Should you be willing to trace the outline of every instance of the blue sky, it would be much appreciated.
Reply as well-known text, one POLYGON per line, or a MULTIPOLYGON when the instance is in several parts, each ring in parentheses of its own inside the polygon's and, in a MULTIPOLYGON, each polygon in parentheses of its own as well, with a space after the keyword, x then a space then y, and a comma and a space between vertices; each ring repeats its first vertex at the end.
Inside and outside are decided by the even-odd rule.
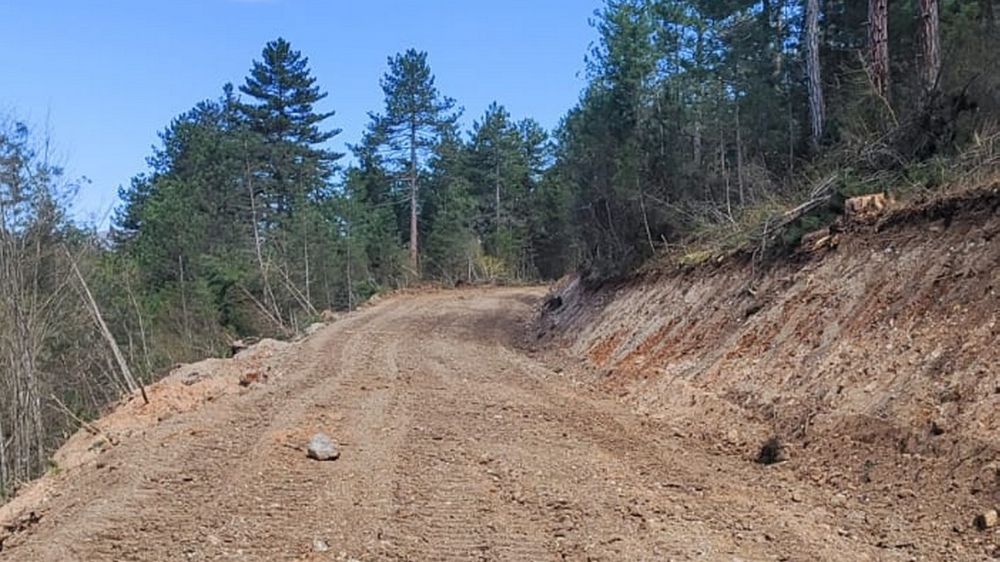
POLYGON ((143 169, 159 130, 200 100, 218 96, 225 82, 240 84, 266 41, 283 36, 308 57, 319 85, 330 94, 320 109, 338 112, 329 125, 344 129, 335 144, 356 142, 367 120, 367 111, 382 109, 379 79, 385 69, 387 56, 411 47, 427 51, 440 90, 464 107, 467 126, 495 99, 506 106, 516 118, 531 116, 550 129, 575 102, 583 86, 583 59, 596 34, 587 22, 601 0, 509 0, 489 2, 475 0, 0 0, 0 109, 50 132, 58 156, 71 176, 89 178, 75 201, 76 215, 103 224, 111 207, 117 203, 117 188, 143 169))

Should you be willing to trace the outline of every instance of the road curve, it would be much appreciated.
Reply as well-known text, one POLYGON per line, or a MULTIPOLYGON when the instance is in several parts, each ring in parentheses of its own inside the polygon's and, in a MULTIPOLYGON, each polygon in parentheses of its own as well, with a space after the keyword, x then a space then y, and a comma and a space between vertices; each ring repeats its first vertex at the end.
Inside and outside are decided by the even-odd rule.
POLYGON ((762 481, 765 469, 746 459, 698 449, 679 436, 570 380, 519 344, 542 290, 513 288, 446 292, 396 297, 330 325, 295 348, 278 375, 253 390, 226 396, 163 422, 102 455, 102 468, 88 467, 58 485, 41 521, 0 554, 2 561, 303 560, 689 560, 844 559, 893 559, 893 554, 831 530, 831 516, 806 488, 791 502, 787 490, 804 484, 775 477, 762 481), (342 444, 342 457, 334 462, 313 462, 297 447, 320 429, 342 444))

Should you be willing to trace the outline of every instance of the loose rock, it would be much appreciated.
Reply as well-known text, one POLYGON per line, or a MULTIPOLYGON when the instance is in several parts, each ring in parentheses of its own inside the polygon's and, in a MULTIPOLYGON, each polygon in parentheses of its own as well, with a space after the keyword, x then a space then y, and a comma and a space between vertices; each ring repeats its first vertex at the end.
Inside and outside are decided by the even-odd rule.
POLYGON ((757 462, 761 464, 768 465, 779 463, 787 460, 787 455, 785 447, 777 437, 772 437, 765 442, 761 447, 757 456, 757 462))
POLYGON ((986 530, 995 527, 1000 521, 1000 515, 996 509, 991 509, 977 516, 974 520, 974 525, 980 530, 986 530))
POLYGON ((247 387, 255 383, 265 383, 268 378, 266 374, 258 372, 249 372, 241 375, 239 382, 240 386, 247 387))
POLYGON ((948 425, 946 421, 942 419, 936 419, 931 422, 930 432, 932 436, 939 436, 947 432, 948 428, 948 425))
POLYGON ((309 458, 320 461, 325 461, 336 460, 340 455, 338 448, 328 436, 322 433, 318 433, 312 437, 308 446, 307 454, 309 458))
POLYGON ((834 507, 842 507, 846 505, 848 501, 847 497, 843 494, 839 493, 830 498, 830 505, 834 507))

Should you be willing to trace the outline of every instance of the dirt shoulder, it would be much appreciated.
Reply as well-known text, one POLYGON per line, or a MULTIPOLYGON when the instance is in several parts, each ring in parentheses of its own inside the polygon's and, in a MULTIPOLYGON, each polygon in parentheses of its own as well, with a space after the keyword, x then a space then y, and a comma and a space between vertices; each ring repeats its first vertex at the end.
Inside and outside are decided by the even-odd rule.
POLYGON ((774 466, 801 482, 813 482, 840 523, 864 521, 866 539, 889 553, 906 553, 917 558, 971 560, 1000 556, 998 530, 978 531, 972 518, 1000 505, 1000 206, 1000 186, 996 186, 898 210, 872 220, 847 224, 820 252, 804 252, 764 268, 738 257, 716 265, 661 270, 619 284, 589 289, 574 281, 560 288, 560 306, 541 321, 542 344, 562 343, 571 356, 584 357, 591 373, 583 382, 621 399, 638 414, 678 426, 679 431, 702 442, 698 448, 753 458, 769 437, 781 439, 787 461, 774 466))

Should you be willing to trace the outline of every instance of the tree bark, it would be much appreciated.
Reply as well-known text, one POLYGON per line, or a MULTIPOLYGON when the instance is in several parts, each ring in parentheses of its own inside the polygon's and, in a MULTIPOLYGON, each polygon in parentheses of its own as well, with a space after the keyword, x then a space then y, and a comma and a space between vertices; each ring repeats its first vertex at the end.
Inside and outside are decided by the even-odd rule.
POLYGON ((743 166, 743 147, 741 129, 740 109, 739 100, 737 99, 735 105, 735 127, 737 170, 737 178, 739 199, 739 203, 741 207, 745 205, 744 164, 743 166))
POLYGON ((254 249, 263 285, 264 303, 269 309, 269 315, 275 319, 279 328, 284 329, 284 325, 281 312, 278 306, 277 301, 270 283, 268 263, 264 261, 263 250, 263 239, 261 235, 255 192, 253 184, 253 175, 248 154, 249 149, 247 143, 244 144, 245 181, 250 198, 251 220, 254 242, 254 249))
MULTIPOLYGON (((500 167, 500 155, 496 154, 495 173, 495 185, 496 225, 495 229, 498 243, 501 229, 501 190, 500 167)), ((498 146, 493 148, 499 152, 498 146)))
POLYGON ((807 0, 806 11, 806 64, 808 80, 808 88, 811 130, 811 140, 814 150, 818 148, 824 133, 826 111, 821 76, 821 66, 819 54, 819 24, 820 0, 807 0))
POLYGON ((888 24, 888 0, 869 0, 868 7, 868 26, 869 72, 872 85, 875 94, 888 101, 889 97, 889 82, 890 78, 889 65, 888 24))
POLYGON ((417 157, 417 133, 415 125, 411 126, 410 137, 410 172, 409 176, 410 184, 410 258, 411 266, 415 274, 419 275, 419 255, 418 232, 417 201, 418 180, 417 176, 418 172, 417 157))
POLYGON ((7 492, 10 482, 8 471, 8 462, 6 450, 7 441, 6 434, 3 427, 3 420, 0 416, 0 499, 4 498, 7 492))
POLYGON ((931 97, 938 87, 941 69, 941 45, 939 23, 939 0, 919 0, 919 13, 921 21, 921 49, 922 59, 921 76, 924 92, 927 97, 931 97))

